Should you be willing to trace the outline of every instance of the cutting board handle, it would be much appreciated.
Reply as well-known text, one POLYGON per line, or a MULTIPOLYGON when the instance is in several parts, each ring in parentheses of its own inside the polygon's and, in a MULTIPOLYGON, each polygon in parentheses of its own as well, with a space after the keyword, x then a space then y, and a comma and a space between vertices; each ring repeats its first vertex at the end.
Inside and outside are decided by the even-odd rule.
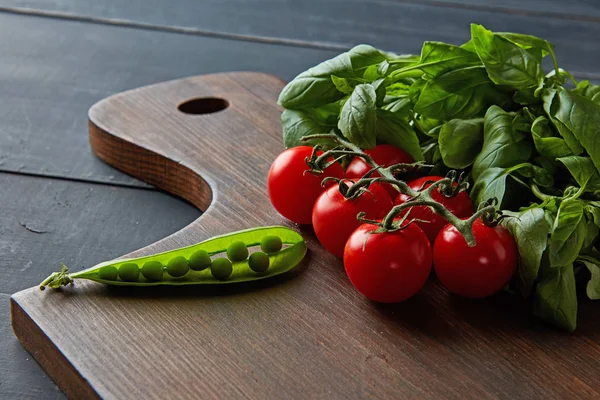
POLYGON ((272 123, 279 120, 281 109, 275 106, 278 94, 285 84, 277 78, 260 73, 239 72, 199 76, 149 86, 114 95, 95 104, 89 111, 89 130, 91 147, 96 155, 111 166, 186 200, 205 212, 199 219, 173 235, 127 256, 137 256, 170 249, 202 240, 208 237, 254 226, 281 224, 283 219, 275 212, 267 198, 265 182, 270 163, 283 148, 280 124, 272 123))

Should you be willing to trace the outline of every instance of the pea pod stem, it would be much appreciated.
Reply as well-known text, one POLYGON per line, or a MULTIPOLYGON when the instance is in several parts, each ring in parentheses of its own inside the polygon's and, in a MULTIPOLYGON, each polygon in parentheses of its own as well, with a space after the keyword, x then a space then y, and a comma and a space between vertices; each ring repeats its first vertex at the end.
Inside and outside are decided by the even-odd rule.
POLYGON ((391 230, 398 229, 394 224, 395 219, 405 210, 418 206, 428 206, 454 226, 463 236, 468 245, 472 247, 476 245, 472 229, 474 223, 478 218, 495 214, 496 208, 490 204, 486 204, 477 211, 468 219, 462 219, 456 216, 442 204, 433 198, 433 192, 453 185, 453 179, 448 177, 432 183, 429 187, 419 190, 415 190, 409 187, 407 183, 394 177, 394 173, 399 165, 383 167, 378 164, 358 146, 345 140, 334 134, 318 134, 305 136, 303 140, 326 138, 334 141, 341 146, 324 152, 309 163, 310 166, 315 165, 317 170, 323 170, 318 167, 331 158, 343 154, 362 158, 372 169, 346 192, 349 197, 357 195, 371 184, 377 182, 392 184, 401 193, 411 197, 409 201, 393 207, 384 218, 381 225, 384 230, 391 230), (381 177, 370 178, 374 170, 380 173, 381 177))

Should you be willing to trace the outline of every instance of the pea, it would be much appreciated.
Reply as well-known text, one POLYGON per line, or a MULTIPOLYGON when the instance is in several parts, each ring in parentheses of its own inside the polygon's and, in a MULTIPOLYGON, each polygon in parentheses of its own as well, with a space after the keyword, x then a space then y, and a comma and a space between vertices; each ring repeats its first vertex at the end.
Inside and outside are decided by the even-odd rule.
POLYGON ((173 258, 168 262, 167 267, 167 273, 173 277, 182 277, 188 272, 189 268, 187 260, 182 256, 178 256, 173 258))
POLYGON ((249 254, 247 246, 241 241, 237 241, 232 243, 227 249, 227 255, 230 260, 234 262, 239 261, 243 261, 247 259, 249 254))
POLYGON ((98 276, 100 279, 113 281, 117 279, 117 268, 113 266, 105 266, 100 268, 98 272, 98 276))
POLYGON ((120 266, 118 270, 118 274, 120 278, 124 281, 129 282, 134 282, 138 280, 139 276, 139 268, 137 264, 129 262, 131 263, 125 263, 120 266))
POLYGON ((211 272, 214 278, 221 280, 228 278, 232 273, 233 269, 231 261, 225 258, 218 258, 212 261, 211 268, 211 272))
POLYGON ((53 273, 40 284, 40 289, 47 287, 58 288, 79 279, 86 279, 110 285, 147 287, 161 285, 214 285, 253 281, 268 278, 288 272, 299 265, 307 250, 306 244, 302 236, 292 229, 281 226, 272 226, 247 229, 217 236, 182 248, 169 250, 165 252, 119 261, 104 262, 81 271, 69 273, 67 266, 61 265, 61 270, 53 273), (261 244, 262 251, 256 251, 249 257, 248 248, 261 244), (221 257, 211 262, 211 254, 223 254, 221 257), (202 271, 210 269, 210 273, 188 273, 190 269, 194 271, 202 271), (287 244, 284 249, 282 243, 287 244))
POLYGON ((268 255, 262 252, 255 252, 250 255, 248 262, 250 268, 254 271, 260 273, 264 272, 268 269, 270 261, 268 255))
POLYGON ((211 259, 208 253, 204 250, 198 250, 190 256, 189 263, 189 268, 195 271, 200 271, 208 268, 211 264, 211 259))
POLYGON ((272 254, 277 252, 281 250, 283 245, 280 237, 272 235, 269 235, 262 238, 260 245, 262 251, 268 254, 272 254))
POLYGON ((163 276, 163 266, 160 262, 156 261, 148 261, 143 265, 142 270, 142 274, 148 281, 157 282, 162 280, 163 276))

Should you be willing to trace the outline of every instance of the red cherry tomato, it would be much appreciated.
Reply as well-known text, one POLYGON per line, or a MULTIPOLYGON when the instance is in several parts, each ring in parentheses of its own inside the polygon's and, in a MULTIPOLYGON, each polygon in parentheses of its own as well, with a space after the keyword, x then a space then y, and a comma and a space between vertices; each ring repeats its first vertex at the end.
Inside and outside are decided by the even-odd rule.
POLYGON ((472 298, 481 298, 486 297, 502 289, 510 280, 515 270, 518 259, 518 251, 515 241, 507 230, 501 226, 491 227, 486 226, 480 219, 473 224, 473 232, 476 242, 475 247, 469 247, 461 233, 453 226, 449 224, 440 232, 433 246, 433 259, 435 272, 442 284, 451 292, 461 296, 472 298))
MULTIPOLYGON (((332 186, 319 196, 314 205, 312 216, 312 221, 315 233, 320 243, 330 252, 338 257, 342 257, 347 239, 361 224, 357 219, 357 213, 366 212, 365 217, 371 219, 382 219, 393 206, 392 200, 382 185, 374 184, 369 187, 370 193, 364 193, 355 199, 347 199, 339 192, 339 185, 332 186)), ((350 182, 346 181, 347 186, 351 186, 350 182)))
MULTIPOLYGON (((395 164, 404 163, 411 163, 415 161, 413 159, 408 153, 401 149, 392 145, 382 144, 372 149, 363 151, 367 154, 370 155, 377 164, 383 167, 387 167, 395 164)), ((346 176, 351 179, 358 179, 368 172, 372 168, 361 158, 356 156, 348 166, 346 172, 346 176)), ((392 198, 396 197, 398 193, 390 184, 384 184, 384 186, 392 198)), ((374 176, 380 176, 377 172, 374 176)))
POLYGON ((421 289, 427 280, 431 270, 432 258, 431 248, 428 238, 416 224, 410 224, 400 231, 368 234, 377 227, 370 224, 363 224, 351 235, 346 244, 344 252, 344 266, 349 279, 359 292, 368 298, 377 302, 388 303, 400 302, 411 297, 421 289))
POLYGON ((322 180, 328 176, 344 178, 344 171, 340 164, 336 163, 327 168, 322 175, 316 175, 306 172, 308 168, 305 159, 311 156, 313 149, 309 146, 299 146, 284 151, 275 159, 269 171, 267 181, 268 194, 272 204, 279 213, 291 221, 301 224, 311 224, 313 205, 320 194, 325 190, 321 185, 322 180))
MULTIPOLYGON (((409 219, 418 219, 430 222, 416 222, 419 226, 427 235, 431 243, 433 243, 441 229, 447 224, 446 220, 427 206, 416 206, 410 209, 409 219)), ((460 218, 470 217, 473 213, 473 205, 467 193, 463 191, 451 198, 445 196, 437 190, 433 192, 433 198, 442 204, 455 215, 460 218)), ((407 184, 414 190, 420 190, 423 185, 428 181, 434 182, 444 178, 440 176, 426 176, 412 181, 407 184)), ((407 201, 410 197, 399 192, 394 204, 398 205, 407 201)), ((432 184, 427 184, 425 188, 429 187, 432 184)))

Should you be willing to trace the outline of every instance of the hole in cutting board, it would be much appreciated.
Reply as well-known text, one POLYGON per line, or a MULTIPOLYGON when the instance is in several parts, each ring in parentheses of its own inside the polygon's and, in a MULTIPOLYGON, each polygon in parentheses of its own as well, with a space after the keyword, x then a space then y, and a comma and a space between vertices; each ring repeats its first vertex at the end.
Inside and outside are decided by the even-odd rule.
POLYGON ((220 98, 212 97, 205 97, 203 98, 197 98, 188 100, 178 105, 178 110, 186 114, 196 115, 216 113, 225 109, 230 105, 226 100, 220 98))

